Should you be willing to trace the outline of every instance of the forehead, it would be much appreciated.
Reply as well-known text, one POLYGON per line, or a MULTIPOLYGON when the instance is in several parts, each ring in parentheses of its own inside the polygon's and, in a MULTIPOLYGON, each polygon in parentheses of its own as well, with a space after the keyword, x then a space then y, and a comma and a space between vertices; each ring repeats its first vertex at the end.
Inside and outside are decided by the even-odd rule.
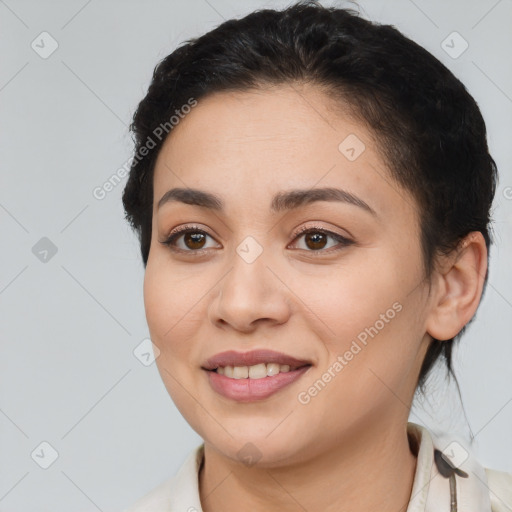
POLYGON ((250 150, 266 149, 265 153, 258 155, 258 160, 276 160, 299 161, 303 156, 318 157, 321 150, 328 150, 327 157, 339 154, 338 144, 351 132, 361 140, 370 138, 365 128, 334 113, 334 103, 317 88, 310 86, 283 85, 264 89, 253 89, 246 91, 231 91, 215 93, 199 100, 198 105, 174 128, 164 144, 163 150, 171 151, 177 159, 191 161, 229 158, 232 162, 237 156, 247 162, 246 156, 256 156, 250 150), (209 150, 209 154, 191 151, 194 147, 209 150))
POLYGON ((367 199, 374 208, 384 214, 391 209, 410 210, 414 205, 412 199, 392 179, 373 141, 373 135, 365 126, 346 116, 341 115, 330 98, 317 88, 292 85, 238 92, 215 93, 201 100, 173 129, 162 147, 155 166, 154 185, 155 204, 171 187, 187 187, 204 189, 233 200, 235 191, 239 201, 258 198, 260 207, 270 207, 270 192, 294 188, 341 187, 367 199))

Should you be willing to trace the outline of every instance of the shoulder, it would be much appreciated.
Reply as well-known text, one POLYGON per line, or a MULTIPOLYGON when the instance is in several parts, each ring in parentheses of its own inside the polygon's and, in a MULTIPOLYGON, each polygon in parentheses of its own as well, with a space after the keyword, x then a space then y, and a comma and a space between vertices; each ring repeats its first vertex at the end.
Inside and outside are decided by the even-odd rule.
POLYGON ((487 477, 487 482, 490 493, 492 512, 508 512, 512 511, 512 473, 505 472, 488 468, 485 468, 485 472, 487 477))
POLYGON ((198 476, 200 468, 202 464, 204 453, 204 443, 202 443, 190 452, 176 474, 162 482, 156 487, 140 498, 132 505, 125 509, 121 512, 164 512, 201 510, 198 476))
POLYGON ((146 494, 140 498, 128 508, 125 509, 121 512, 166 512, 170 511, 169 505, 171 501, 171 490, 173 486, 174 477, 171 477, 163 482, 146 494))

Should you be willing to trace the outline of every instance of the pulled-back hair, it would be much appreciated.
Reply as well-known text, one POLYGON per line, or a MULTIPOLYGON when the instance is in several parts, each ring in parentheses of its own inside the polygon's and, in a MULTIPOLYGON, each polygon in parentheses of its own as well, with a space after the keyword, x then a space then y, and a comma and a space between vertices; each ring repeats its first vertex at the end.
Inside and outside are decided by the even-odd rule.
MULTIPOLYGON (((438 256, 452 252, 469 232, 478 231, 483 235, 488 251, 492 241, 489 229, 491 207, 497 182, 496 165, 488 150, 485 124, 477 104, 461 82, 434 56, 391 26, 371 22, 362 18, 353 10, 322 6, 313 1, 301 1, 283 10, 260 9, 240 19, 228 20, 206 34, 186 41, 156 65, 147 94, 139 104, 130 127, 135 140, 135 156, 122 198, 127 219, 138 235, 144 267, 148 259, 152 231, 153 175, 156 159, 166 137, 161 135, 163 126, 193 98, 196 102, 212 93, 226 91, 242 91, 284 84, 313 84, 323 90, 346 111, 370 129, 392 179, 415 197, 420 219, 422 253, 425 278, 429 283, 438 256)), ((426 379, 435 362, 443 357, 448 371, 456 380, 452 367, 452 347, 466 329, 467 325, 453 338, 445 341, 432 339, 420 372, 417 386, 423 393, 426 379)), ((485 292, 488 275, 487 271, 484 283, 485 292)))

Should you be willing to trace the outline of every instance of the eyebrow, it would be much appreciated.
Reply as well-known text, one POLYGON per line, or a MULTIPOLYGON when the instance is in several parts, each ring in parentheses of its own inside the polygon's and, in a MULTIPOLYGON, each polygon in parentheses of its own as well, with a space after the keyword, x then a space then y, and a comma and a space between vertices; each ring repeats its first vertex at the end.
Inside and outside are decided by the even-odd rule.
MULTIPOLYGON (((365 201, 353 194, 345 190, 331 187, 326 188, 298 189, 278 192, 273 198, 271 204, 271 211, 277 213, 294 209, 318 201, 337 201, 357 206, 376 216, 378 214, 365 201)), ((224 208, 223 200, 215 194, 197 189, 189 188, 173 188, 166 192, 157 203, 157 210, 161 208, 164 204, 172 202, 180 202, 221 212, 224 208)))

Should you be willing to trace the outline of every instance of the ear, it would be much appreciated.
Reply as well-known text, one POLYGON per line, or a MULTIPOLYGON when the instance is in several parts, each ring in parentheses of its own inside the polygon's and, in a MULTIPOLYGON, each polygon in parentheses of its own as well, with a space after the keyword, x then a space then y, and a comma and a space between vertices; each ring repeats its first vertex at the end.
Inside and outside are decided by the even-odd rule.
POLYGON ((439 269, 435 271, 436 289, 432 302, 431 310, 426 320, 426 330, 434 338, 440 340, 447 340, 455 337, 474 315, 480 302, 487 268, 487 248, 482 233, 476 231, 468 234, 451 254, 444 257, 439 269))

